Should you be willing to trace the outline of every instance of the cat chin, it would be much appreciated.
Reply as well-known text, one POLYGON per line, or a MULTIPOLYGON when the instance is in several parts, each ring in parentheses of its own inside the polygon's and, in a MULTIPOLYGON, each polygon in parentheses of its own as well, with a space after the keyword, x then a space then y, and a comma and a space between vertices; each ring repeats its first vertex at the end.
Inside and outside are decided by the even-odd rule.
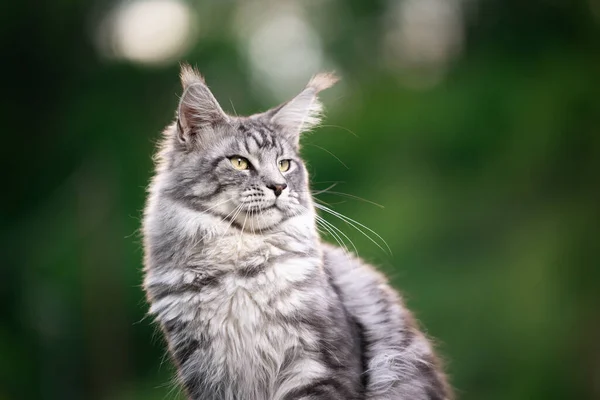
POLYGON ((246 211, 242 212, 235 218, 236 225, 243 226, 245 231, 261 230, 261 231, 275 227, 283 221, 285 217, 284 213, 276 207, 272 206, 259 212, 254 212, 246 211))
MULTIPOLYGON (((277 206, 274 206, 264 209, 259 213, 246 211, 242 212, 236 217, 235 222, 238 227, 243 227, 245 232, 260 231, 267 231, 271 229, 278 228, 283 224, 291 220, 295 220, 299 217, 304 216, 302 212, 295 212, 292 210, 283 210, 277 206)), ((312 217, 310 215, 306 215, 307 221, 312 221, 312 217)))

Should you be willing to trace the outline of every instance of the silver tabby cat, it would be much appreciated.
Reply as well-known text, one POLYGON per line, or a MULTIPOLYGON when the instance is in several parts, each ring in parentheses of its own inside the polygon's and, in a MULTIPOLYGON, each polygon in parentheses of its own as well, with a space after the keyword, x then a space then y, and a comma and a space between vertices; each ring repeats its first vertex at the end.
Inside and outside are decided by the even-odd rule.
POLYGON ((143 226, 145 257, 145 288, 151 306, 150 311, 162 328, 182 386, 190 399, 214 400, 403 399, 451 399, 451 394, 429 342, 417 328, 409 312, 381 274, 347 252, 321 241, 315 225, 316 213, 310 193, 307 170, 299 154, 299 135, 318 124, 321 107, 316 94, 334 84, 337 78, 326 73, 315 76, 300 94, 287 103, 263 113, 245 117, 226 115, 197 71, 184 65, 181 75, 183 90, 175 122, 166 128, 157 156, 156 173, 150 185, 143 226))

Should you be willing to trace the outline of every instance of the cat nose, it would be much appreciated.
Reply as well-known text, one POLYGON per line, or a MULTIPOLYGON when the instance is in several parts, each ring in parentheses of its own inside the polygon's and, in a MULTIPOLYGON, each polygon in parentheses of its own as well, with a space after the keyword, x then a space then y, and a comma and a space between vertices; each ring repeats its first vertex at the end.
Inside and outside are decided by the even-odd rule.
POLYGON ((280 195, 281 195, 282 191, 287 188, 287 184, 283 183, 284 184, 268 184, 267 187, 268 188, 272 190, 277 197, 280 195))

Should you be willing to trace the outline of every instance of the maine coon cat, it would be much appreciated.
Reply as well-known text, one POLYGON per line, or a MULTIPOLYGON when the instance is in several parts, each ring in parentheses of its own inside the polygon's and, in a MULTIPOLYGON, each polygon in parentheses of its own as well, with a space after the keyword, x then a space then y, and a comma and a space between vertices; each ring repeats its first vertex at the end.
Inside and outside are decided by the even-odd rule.
POLYGON ((145 257, 145 287, 152 314, 161 326, 178 373, 179 380, 189 398, 206 400, 379 399, 451 399, 451 393, 428 340, 417 328, 408 310, 380 273, 346 251, 321 242, 315 225, 316 213, 310 193, 307 171, 299 154, 300 134, 318 124, 321 107, 316 94, 334 84, 337 78, 329 74, 316 75, 299 95, 286 103, 261 114, 244 117, 226 115, 197 71, 185 65, 181 73, 183 90, 175 122, 166 128, 156 159, 156 173, 150 185, 143 226, 145 257))

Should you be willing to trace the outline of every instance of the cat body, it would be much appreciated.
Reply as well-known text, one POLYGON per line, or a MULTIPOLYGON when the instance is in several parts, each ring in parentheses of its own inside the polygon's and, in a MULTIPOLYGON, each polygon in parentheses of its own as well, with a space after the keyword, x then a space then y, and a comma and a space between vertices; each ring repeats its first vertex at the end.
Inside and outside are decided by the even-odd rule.
POLYGON ((340 399, 358 399, 360 391, 360 351, 339 298, 330 297, 327 278, 323 269, 321 252, 310 245, 316 241, 315 234, 305 235, 305 217, 299 216, 286 221, 280 228, 286 231, 262 235, 235 232, 225 223, 209 215, 189 220, 185 209, 172 223, 161 219, 148 223, 175 233, 183 221, 197 234, 210 236, 198 244, 194 235, 176 237, 181 259, 171 267, 153 269, 146 275, 146 287, 152 300, 151 313, 159 316, 169 342, 172 355, 179 368, 179 376, 191 397, 205 399, 253 399, 260 400, 293 398, 294 392, 316 390, 316 384, 324 385, 324 379, 341 380, 345 389, 340 399), (323 333, 318 330, 331 325, 336 328, 323 333))
POLYGON ((318 121, 320 107, 315 94, 334 83, 332 76, 317 75, 300 95, 283 105, 265 113, 249 117, 226 116, 198 74, 187 66, 181 71, 184 90, 176 122, 165 130, 165 138, 158 154, 157 172, 150 186, 144 221, 145 272, 144 285, 151 305, 150 310, 163 329, 181 384, 191 399, 223 400, 370 399, 447 399, 450 395, 427 340, 416 328, 409 313, 379 273, 346 252, 323 243, 317 233, 314 208, 308 187, 308 174, 298 154, 299 134, 318 121))

